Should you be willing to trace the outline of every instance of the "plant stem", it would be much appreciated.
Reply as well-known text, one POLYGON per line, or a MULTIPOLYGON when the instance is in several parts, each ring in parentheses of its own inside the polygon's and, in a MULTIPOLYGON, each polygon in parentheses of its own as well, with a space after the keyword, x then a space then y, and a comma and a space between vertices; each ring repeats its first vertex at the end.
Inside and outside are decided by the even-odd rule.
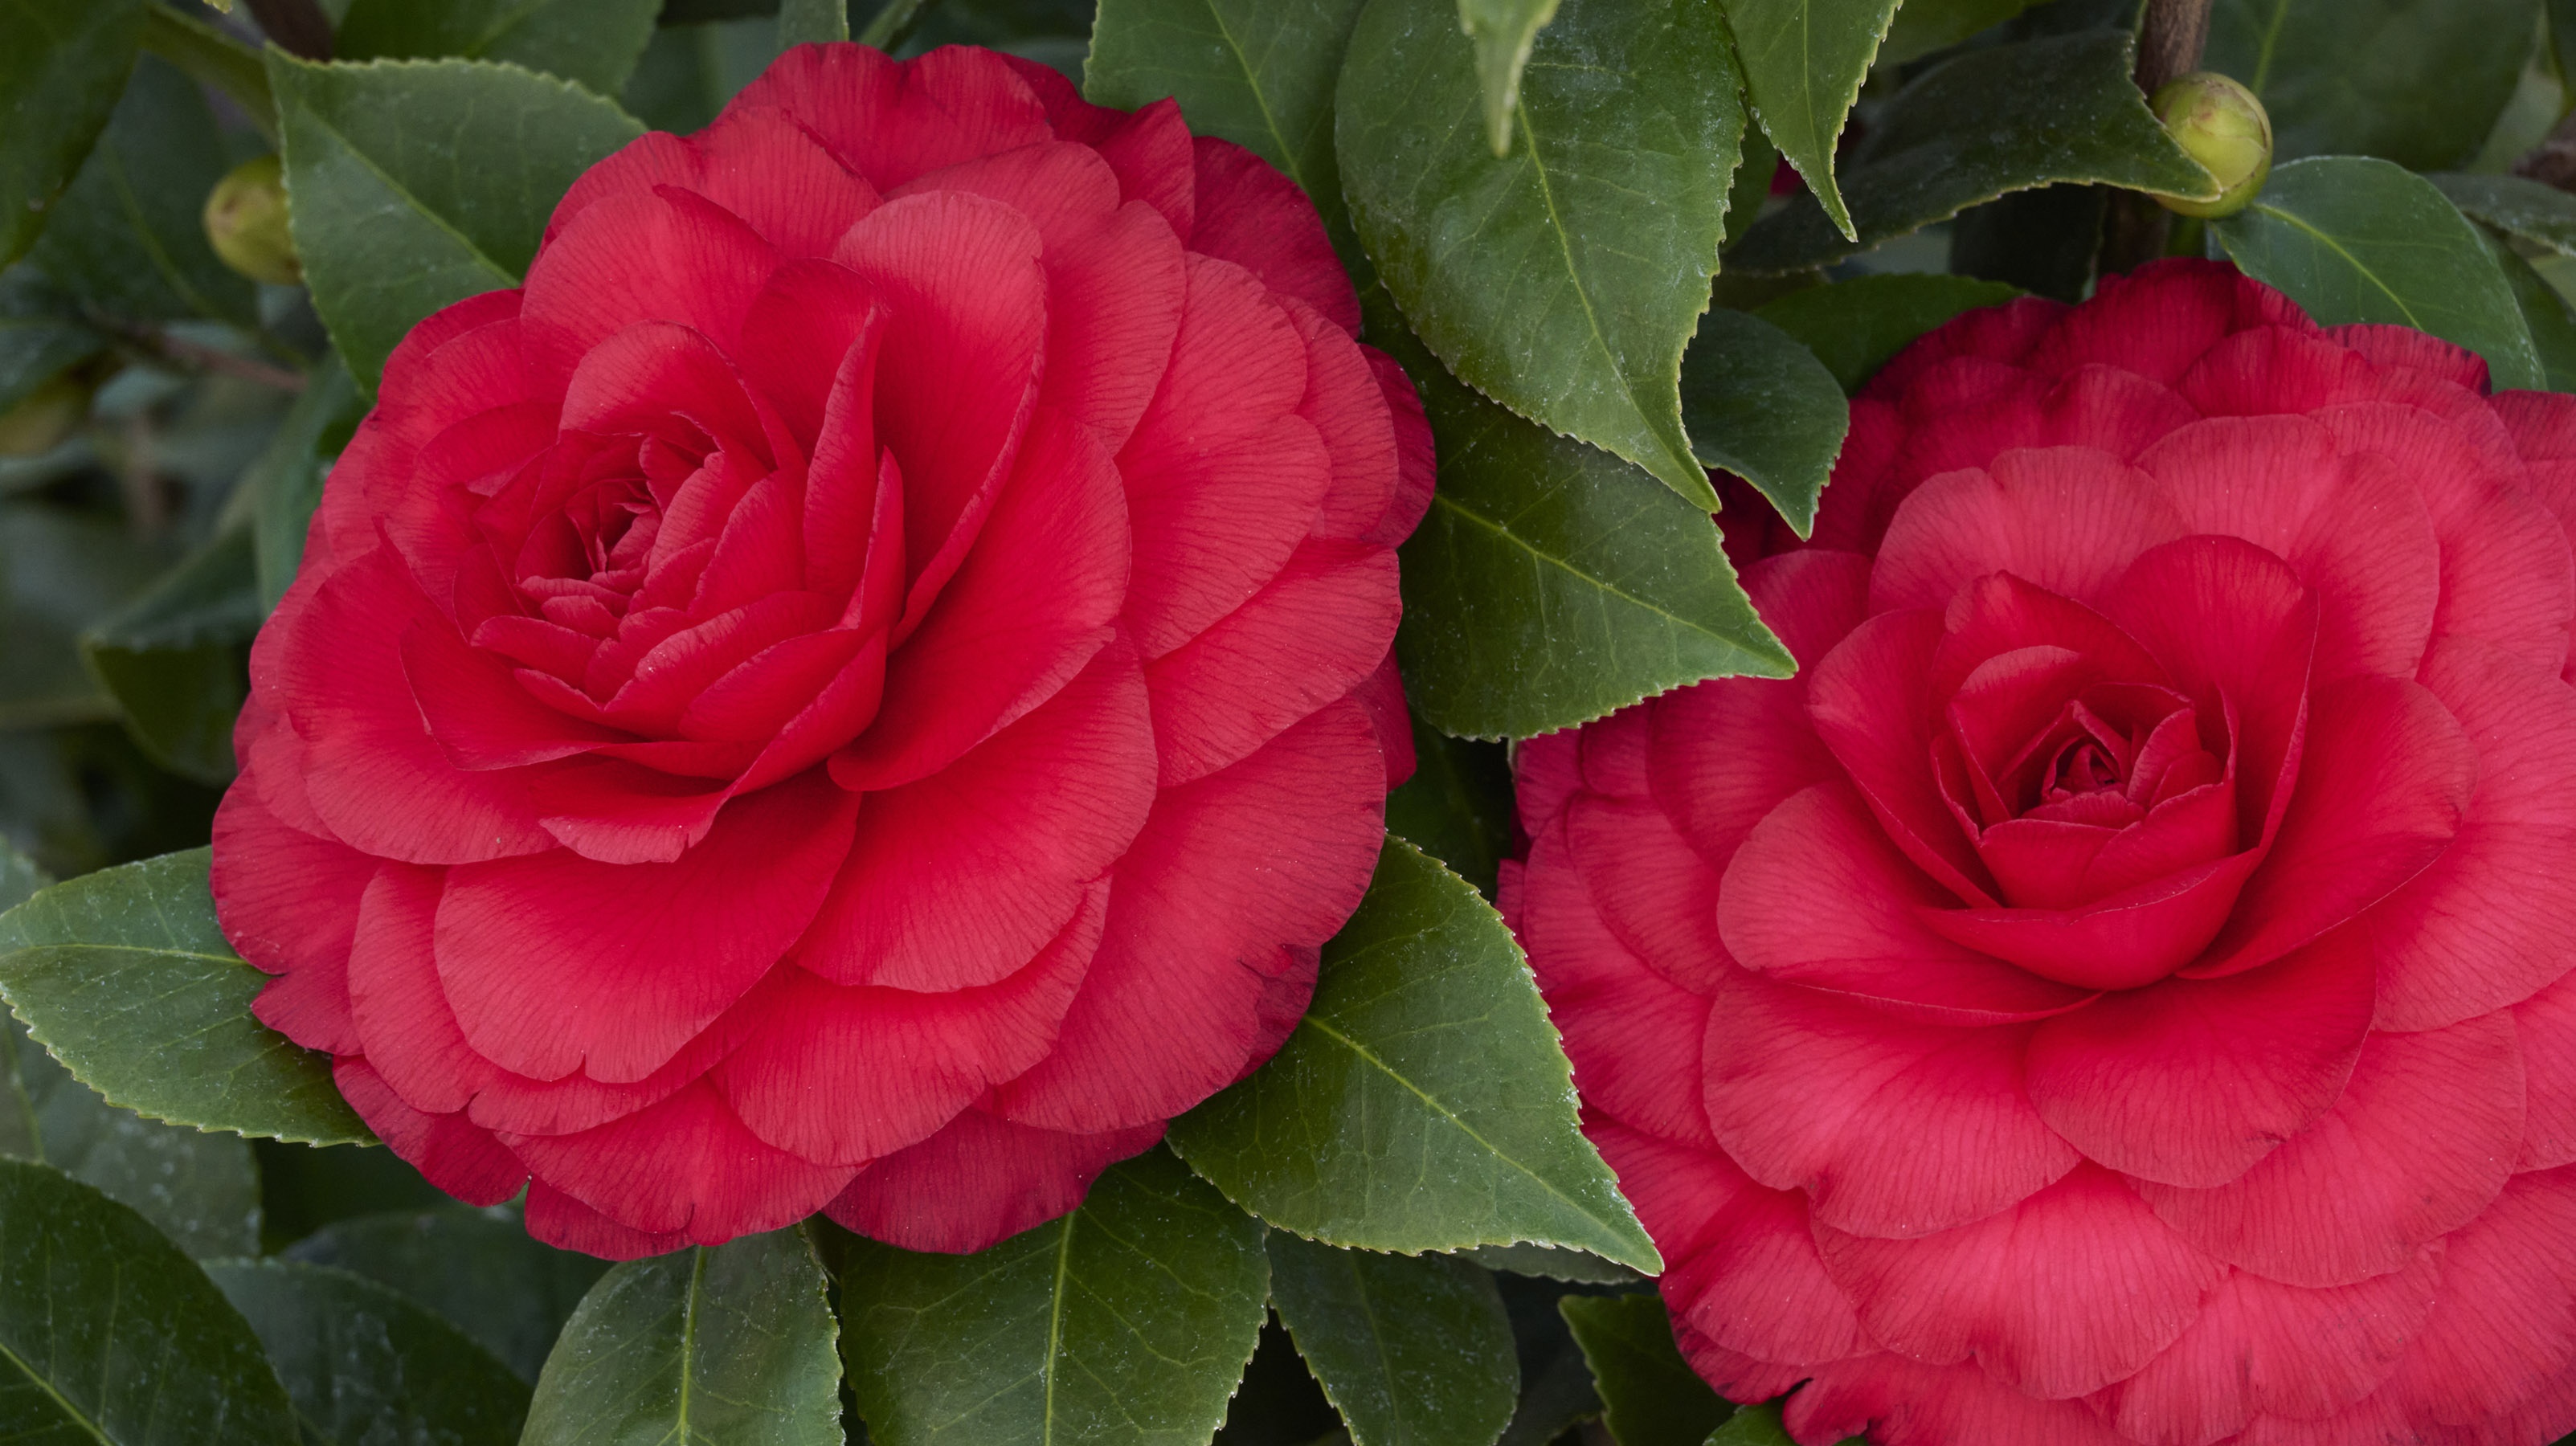
MULTIPOLYGON (((2208 33, 2211 0, 2148 0, 2140 31, 2134 77, 2142 92, 2150 96, 2172 79, 2198 69, 2208 33)), ((2152 199, 2138 192, 2117 191, 2111 196, 2097 268, 2099 276, 2123 272, 2164 255, 2172 217, 2152 199)))
POLYGON ((330 22, 315 0, 241 0, 270 42, 289 53, 308 60, 328 61, 332 54, 332 30, 330 22))
POLYGON ((101 321, 97 322, 146 357, 192 370, 225 373, 291 393, 303 391, 307 379, 298 371, 178 337, 156 328, 101 321))

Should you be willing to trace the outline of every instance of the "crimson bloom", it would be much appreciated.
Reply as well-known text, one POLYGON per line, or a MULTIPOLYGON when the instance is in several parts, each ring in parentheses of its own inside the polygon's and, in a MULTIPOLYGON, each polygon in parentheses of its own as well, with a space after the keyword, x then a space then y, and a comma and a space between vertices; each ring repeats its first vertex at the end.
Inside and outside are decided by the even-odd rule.
POLYGON ((950 48, 907 63, 844 44, 791 50, 698 136, 647 135, 585 174, 557 208, 524 287, 465 300, 423 321, 388 361, 376 406, 330 477, 299 577, 258 640, 234 783, 216 823, 213 886, 225 932, 272 979, 259 1017, 335 1059, 340 1088, 386 1142, 448 1192, 481 1204, 527 1189, 527 1226, 542 1239, 616 1257, 720 1241, 826 1210, 857 1231, 917 1249, 971 1250, 1072 1208, 1097 1172, 1275 1051, 1310 997, 1319 947, 1358 903, 1380 847, 1383 795, 1412 759, 1389 649, 1399 613, 1394 549, 1428 505, 1430 439, 1409 382, 1355 338, 1357 300, 1303 194, 1240 147, 1189 135, 1170 101, 1130 114, 1087 105, 1053 71, 988 52, 950 48))
POLYGON ((1737 1400, 1781 1394, 1797 1440, 2011 1446, 2418 1443, 2537 1446, 2576 1425, 2576 693, 2565 679, 2576 600, 2576 399, 2488 391, 2484 365, 2451 345, 2396 327, 2318 328, 2278 294, 2208 262, 2168 262, 2110 282, 2078 308, 2032 299, 1962 317, 1900 354, 1861 398, 1810 548, 1777 527, 1735 526, 1749 592, 1803 666, 1797 680, 1705 682, 1523 747, 1519 790, 1532 850, 1505 890, 1573 1059, 1591 1129, 1671 1265, 1661 1287, 1691 1361, 1737 1400))

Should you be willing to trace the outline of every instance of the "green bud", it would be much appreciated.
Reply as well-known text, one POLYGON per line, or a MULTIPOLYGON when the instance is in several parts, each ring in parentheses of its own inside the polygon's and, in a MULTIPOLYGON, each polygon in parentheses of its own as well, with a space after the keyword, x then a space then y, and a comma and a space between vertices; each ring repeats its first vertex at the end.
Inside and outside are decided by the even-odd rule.
POLYGON ((2253 92, 2225 75, 2204 71, 2178 77, 2157 90, 2149 104, 2170 136, 2224 188, 2216 200, 2198 201, 2166 196, 2156 198, 2166 209, 2185 216, 2215 218, 2234 214, 2250 204, 2267 179, 2272 157, 2273 135, 2267 112, 2253 92))
POLYGON ((291 285, 302 282, 302 269, 289 228, 289 213, 280 160, 274 155, 264 155, 241 164, 223 177, 209 194, 203 213, 204 226, 214 251, 226 265, 257 282, 291 285))
POLYGON ((29 457, 49 452, 69 438, 87 417, 93 389, 74 367, 44 383, 5 412, 0 412, 0 456, 29 457))

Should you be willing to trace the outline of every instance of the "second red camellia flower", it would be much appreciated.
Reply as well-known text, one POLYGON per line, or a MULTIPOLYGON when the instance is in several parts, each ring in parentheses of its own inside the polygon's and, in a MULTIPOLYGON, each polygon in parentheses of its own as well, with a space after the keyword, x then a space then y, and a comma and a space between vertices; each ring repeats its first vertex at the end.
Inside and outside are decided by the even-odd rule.
POLYGON ((1189 135, 1169 101, 1132 114, 1088 106, 1053 71, 986 52, 948 49, 902 65, 856 45, 793 50, 696 137, 646 136, 592 170, 561 202, 523 289, 475 297, 425 320, 389 360, 373 411, 330 477, 300 575, 257 642, 236 781, 216 823, 213 883, 222 924, 246 958, 275 975, 257 1011, 294 1040, 335 1054, 340 1087, 380 1136, 445 1190, 479 1203, 527 1192, 527 1225, 544 1240, 623 1257, 774 1228, 824 1208, 857 1231, 916 1249, 971 1250, 1073 1207, 1097 1171, 1269 1056, 1305 1008, 1320 946, 1359 902, 1380 847, 1383 795, 1412 757, 1389 651, 1399 612, 1393 550, 1428 504, 1429 434, 1402 373, 1354 339, 1358 305, 1309 203, 1241 148, 1189 135))
POLYGON ((2576 400, 2488 390, 2476 357, 2396 327, 2318 328, 2280 295, 2210 263, 2172 262, 2109 281, 2080 308, 2030 299, 1960 318, 1897 357, 1861 398, 1811 545, 1729 517, 1750 594, 1802 665, 1797 680, 1707 682, 1523 747, 1518 776, 1531 853, 1504 888, 1573 1061, 1590 1129, 1671 1265, 1661 1287, 1694 1365, 1736 1400, 1789 1396, 1786 1425, 1807 1446, 1865 1433, 1886 1446, 2545 1444, 2576 1424, 2576 693, 2566 679, 2576 607, 2576 400))

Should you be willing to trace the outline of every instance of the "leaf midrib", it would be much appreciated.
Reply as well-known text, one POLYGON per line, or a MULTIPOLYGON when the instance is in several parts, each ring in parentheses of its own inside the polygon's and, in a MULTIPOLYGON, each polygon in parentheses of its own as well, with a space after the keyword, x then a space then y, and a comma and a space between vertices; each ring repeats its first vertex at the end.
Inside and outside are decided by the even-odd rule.
POLYGON ((1310 1013, 1301 1023, 1342 1044, 1353 1055, 1386 1075, 1424 1103, 1427 1107, 1495 1158, 1517 1171, 1585 1219, 1605 1228, 1615 1241, 1619 1233, 1614 1222, 1603 1219, 1595 1210, 1570 1196, 1546 1178, 1501 1149, 1443 1103, 1409 1079, 1361 1043, 1334 1027, 1319 1014, 1310 1013))
POLYGON ((67 1418, 87 1432, 101 1446, 117 1446, 99 1425, 61 1394, 49 1379, 39 1372, 5 1340, 0 1340, 0 1356, 19 1369, 67 1418))
POLYGON ((344 131, 327 120, 316 107, 298 95, 295 109, 326 135, 414 213, 451 237, 474 261, 500 278, 504 287, 519 285, 522 277, 494 260, 472 239, 383 168, 344 131))
POLYGON ((2374 271, 2332 237, 2294 213, 2258 202, 2253 208, 2259 213, 2285 223, 2310 236, 2344 262, 2388 299, 2406 319, 2406 324, 2418 330, 2426 329, 2411 306, 2374 271))

